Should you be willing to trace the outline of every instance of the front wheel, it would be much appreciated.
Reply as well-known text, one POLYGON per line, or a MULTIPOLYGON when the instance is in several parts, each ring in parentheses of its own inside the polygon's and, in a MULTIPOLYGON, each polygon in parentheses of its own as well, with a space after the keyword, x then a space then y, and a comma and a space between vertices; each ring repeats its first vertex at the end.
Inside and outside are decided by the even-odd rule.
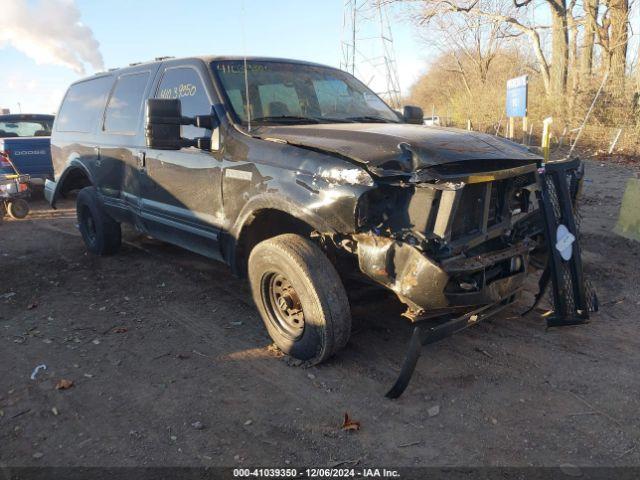
POLYGON ((14 219, 21 219, 25 218, 28 214, 30 210, 29 205, 24 199, 15 199, 8 202, 7 207, 7 211, 10 217, 14 219))
POLYGON ((92 253, 103 256, 115 253, 121 247, 121 231, 120 224, 107 215, 103 208, 97 195, 95 187, 85 187, 78 193, 76 206, 77 212, 78 227, 88 250, 92 253))
POLYGON ((253 249, 249 258, 248 269, 253 298, 272 339, 284 353, 310 364, 316 364, 325 360, 347 344, 351 329, 351 316, 346 292, 337 271, 320 248, 307 239, 295 234, 285 234, 260 242, 253 249))

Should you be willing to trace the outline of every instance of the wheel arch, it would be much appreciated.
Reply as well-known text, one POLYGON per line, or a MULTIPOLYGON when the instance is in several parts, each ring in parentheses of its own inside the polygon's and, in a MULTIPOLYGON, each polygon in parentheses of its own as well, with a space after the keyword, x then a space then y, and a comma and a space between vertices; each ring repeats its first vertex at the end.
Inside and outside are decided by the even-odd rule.
POLYGON ((68 165, 60 176, 56 184, 54 193, 52 197, 51 205, 54 209, 57 200, 60 196, 64 198, 72 191, 80 190, 85 187, 95 185, 92 175, 88 168, 79 161, 74 159, 68 165))
POLYGON ((263 200, 256 203, 249 208, 245 208, 239 217, 235 227, 231 232, 228 239, 223 244, 223 253, 235 274, 241 277, 246 276, 246 263, 253 247, 262 241, 286 233, 294 233, 309 238, 313 232, 326 233, 333 233, 334 229, 318 216, 293 203, 272 198, 263 200))

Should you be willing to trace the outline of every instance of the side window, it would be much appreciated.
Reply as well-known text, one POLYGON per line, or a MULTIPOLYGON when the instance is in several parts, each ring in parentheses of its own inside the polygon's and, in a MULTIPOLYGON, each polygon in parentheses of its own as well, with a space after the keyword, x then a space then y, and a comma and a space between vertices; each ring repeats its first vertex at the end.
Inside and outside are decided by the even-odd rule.
MULTIPOLYGON (((193 68, 186 67, 172 68, 165 71, 157 91, 156 98, 171 99, 181 99, 182 115, 184 116, 207 115, 211 113, 211 102, 208 97, 205 88, 199 75, 193 68)), ((205 129, 199 128, 192 126, 182 126, 182 137, 191 139, 211 134, 205 129)))
POLYGON ((81 132, 86 133, 94 131, 97 122, 103 111, 106 98, 113 83, 113 77, 107 76, 88 80, 72 85, 69 89, 60 108, 60 110, 56 118, 56 130, 64 132, 81 132))
POLYGON ((119 77, 112 94, 108 102, 105 114, 104 127, 104 131, 110 133, 135 134, 142 109, 144 93, 150 76, 149 72, 140 72, 142 73, 129 74, 119 77))

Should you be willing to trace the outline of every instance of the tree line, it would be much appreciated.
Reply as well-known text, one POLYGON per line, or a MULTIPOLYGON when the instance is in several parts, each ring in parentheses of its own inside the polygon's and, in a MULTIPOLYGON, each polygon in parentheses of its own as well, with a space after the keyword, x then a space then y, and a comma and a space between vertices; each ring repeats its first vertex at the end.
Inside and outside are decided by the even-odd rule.
POLYGON ((456 124, 471 123, 484 130, 491 129, 504 113, 506 79, 523 74, 529 75, 530 83, 529 117, 536 120, 553 115, 555 123, 569 129, 579 124, 601 85, 602 90, 593 112, 593 121, 599 125, 613 127, 621 125, 638 129, 640 122, 640 49, 631 48, 631 37, 639 33, 640 25, 631 24, 633 0, 387 0, 387 3, 404 4, 422 39, 431 51, 437 52, 428 69, 418 80, 410 92, 410 100, 456 124))

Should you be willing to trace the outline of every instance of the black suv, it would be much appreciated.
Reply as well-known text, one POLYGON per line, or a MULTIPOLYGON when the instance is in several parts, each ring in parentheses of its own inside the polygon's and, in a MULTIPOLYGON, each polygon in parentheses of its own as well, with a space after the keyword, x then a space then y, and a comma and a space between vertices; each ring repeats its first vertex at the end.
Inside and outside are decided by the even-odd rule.
POLYGON ((125 222, 154 237, 228 263, 235 274, 248 276, 255 303, 273 340, 286 353, 311 364, 323 361, 348 342, 352 320, 344 282, 366 282, 391 289, 407 307, 405 315, 411 321, 512 302, 528 273, 531 255, 541 230, 535 192, 537 156, 517 144, 486 134, 422 125, 422 110, 407 106, 400 115, 355 77, 331 67, 290 60, 258 58, 199 57, 179 59, 161 59, 99 74, 70 85, 56 119, 51 142, 56 181, 46 182, 46 197, 54 208, 57 198, 76 192, 79 228, 89 251, 101 255, 116 253, 121 243, 120 223, 125 222))

